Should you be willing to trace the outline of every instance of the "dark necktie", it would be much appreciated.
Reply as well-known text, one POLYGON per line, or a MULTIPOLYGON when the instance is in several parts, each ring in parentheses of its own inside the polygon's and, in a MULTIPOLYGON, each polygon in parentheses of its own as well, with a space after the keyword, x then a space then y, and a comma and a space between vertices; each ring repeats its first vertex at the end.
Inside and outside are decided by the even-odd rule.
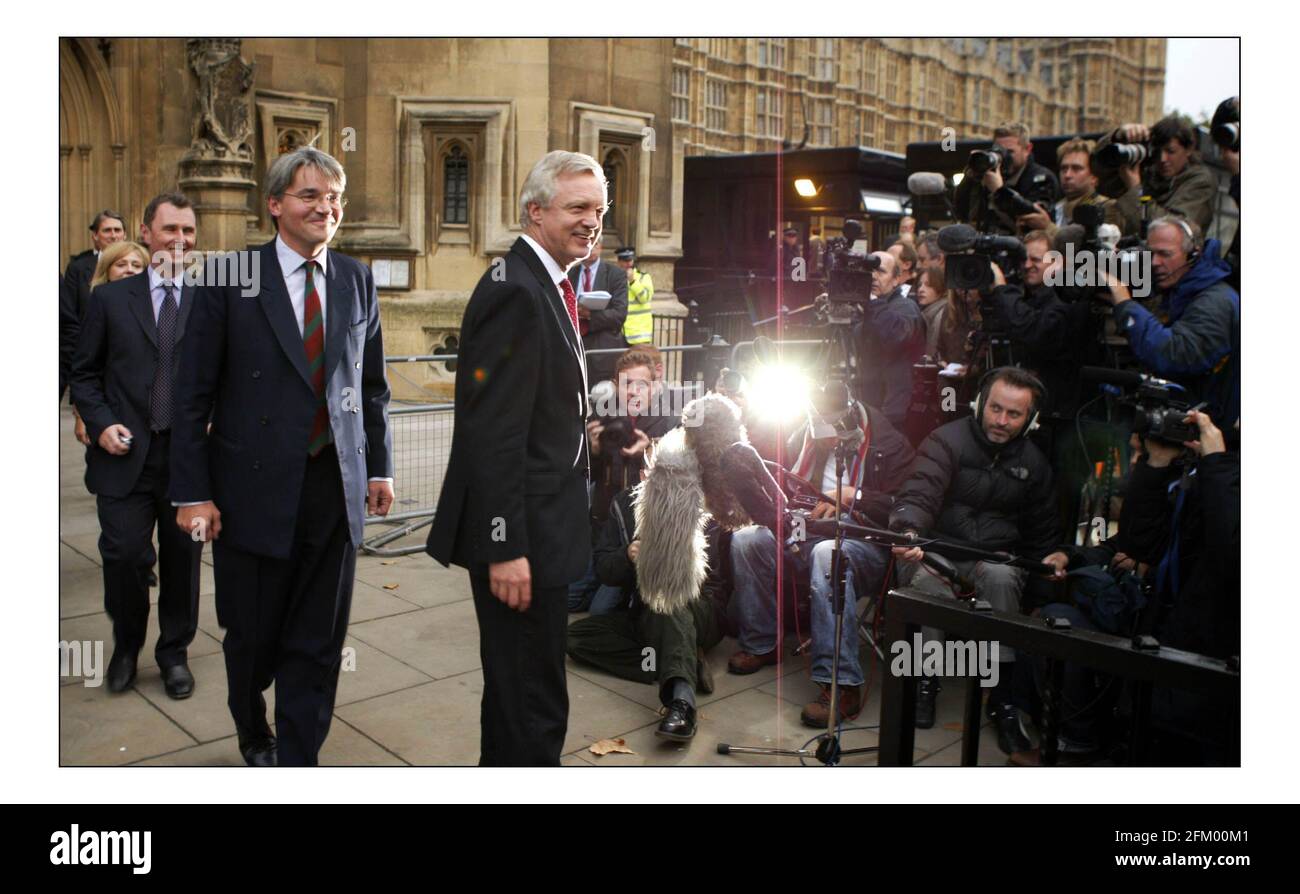
POLYGON ((174 284, 163 282, 164 297, 156 322, 157 360, 150 396, 150 423, 152 431, 165 431, 171 429, 173 413, 172 391, 173 387, 172 359, 174 354, 178 312, 174 284))
POLYGON ((306 261, 303 266, 306 271, 303 334, 308 369, 317 402, 317 406, 308 447, 309 456, 315 457, 332 439, 325 393, 325 332, 319 294, 314 283, 315 261, 306 261))
POLYGON ((577 300, 573 287, 566 276, 560 283, 562 293, 568 313, 568 315, 574 326, 575 330, 578 329, 577 300))

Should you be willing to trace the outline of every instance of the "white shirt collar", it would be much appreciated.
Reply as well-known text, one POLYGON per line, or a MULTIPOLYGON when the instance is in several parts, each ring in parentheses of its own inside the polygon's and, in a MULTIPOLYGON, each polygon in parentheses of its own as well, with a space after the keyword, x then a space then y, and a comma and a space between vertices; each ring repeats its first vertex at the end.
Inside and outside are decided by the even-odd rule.
POLYGON ((151 293, 156 290, 166 282, 170 284, 174 287, 178 286, 183 277, 177 277, 167 281, 159 272, 157 267, 151 265, 147 268, 149 277, 150 289, 151 293))
MULTIPOLYGON (((275 241, 277 257, 282 273, 286 277, 298 271, 308 259, 302 256, 284 242, 281 236, 277 234, 275 241)), ((322 273, 327 271, 327 262, 328 248, 323 248, 314 259, 319 265, 322 273)))
POLYGON ((553 282, 558 286, 560 282, 566 279, 565 272, 548 252, 530 236, 524 234, 520 236, 528 244, 537 255, 545 267, 553 282))

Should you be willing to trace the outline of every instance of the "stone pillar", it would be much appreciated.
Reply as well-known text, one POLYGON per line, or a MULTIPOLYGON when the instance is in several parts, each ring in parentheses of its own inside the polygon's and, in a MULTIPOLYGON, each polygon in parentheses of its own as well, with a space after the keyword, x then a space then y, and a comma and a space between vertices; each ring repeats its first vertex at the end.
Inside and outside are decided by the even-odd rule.
POLYGON ((253 122, 251 96, 254 68, 240 57, 240 38, 204 38, 187 40, 188 61, 198 83, 190 149, 180 162, 179 188, 195 203, 199 250, 233 250, 245 248, 250 196, 255 189, 252 137, 253 122))

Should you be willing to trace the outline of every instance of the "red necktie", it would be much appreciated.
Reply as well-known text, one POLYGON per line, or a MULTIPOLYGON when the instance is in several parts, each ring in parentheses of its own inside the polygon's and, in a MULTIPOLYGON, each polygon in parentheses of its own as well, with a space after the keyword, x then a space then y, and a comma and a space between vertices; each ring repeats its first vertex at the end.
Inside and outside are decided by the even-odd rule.
POLYGON ((577 298, 572 285, 566 276, 560 283, 561 290, 569 317, 576 329, 578 328, 577 303, 577 298))
POLYGON ((590 292, 592 289, 592 279, 591 281, 592 273, 590 267, 584 267, 584 285, 583 292, 590 292))
POLYGON ((319 294, 314 283, 315 261, 307 261, 304 265, 306 273, 303 336, 309 373, 317 401, 317 407, 308 446, 309 456, 315 457, 332 440, 325 394, 324 352, 325 338, 319 294))

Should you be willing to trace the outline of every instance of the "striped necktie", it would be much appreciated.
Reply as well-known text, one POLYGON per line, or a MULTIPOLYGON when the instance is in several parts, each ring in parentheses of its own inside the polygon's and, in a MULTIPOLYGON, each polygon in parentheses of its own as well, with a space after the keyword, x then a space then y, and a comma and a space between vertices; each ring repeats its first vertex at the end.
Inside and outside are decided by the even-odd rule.
POLYGON ((303 337, 309 374, 317 401, 317 405, 308 447, 308 455, 315 458, 332 440, 325 391, 325 333, 320 298, 314 282, 315 261, 306 261, 303 266, 306 273, 303 330, 303 337))

